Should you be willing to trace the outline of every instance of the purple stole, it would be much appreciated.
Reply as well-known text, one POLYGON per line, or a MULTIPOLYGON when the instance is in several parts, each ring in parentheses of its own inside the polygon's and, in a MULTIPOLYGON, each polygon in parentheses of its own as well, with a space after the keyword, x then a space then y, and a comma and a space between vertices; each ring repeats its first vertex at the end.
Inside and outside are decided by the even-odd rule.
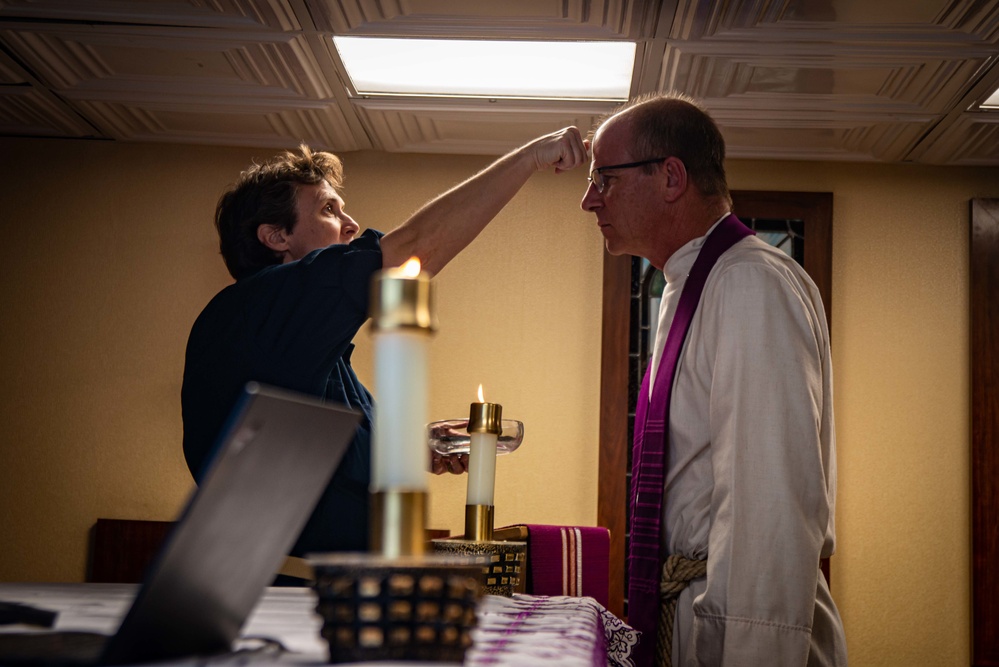
POLYGON ((666 443, 672 385, 681 350, 708 275, 719 257, 736 242, 755 233, 730 213, 719 223, 707 238, 696 258, 682 291, 663 351, 650 401, 649 388, 651 365, 647 368, 637 400, 633 444, 632 479, 630 505, 631 528, 629 554, 628 621, 632 627, 642 632, 641 641, 635 648, 634 657, 636 667, 652 666, 655 654, 660 598, 659 590, 662 562, 660 558, 662 507, 665 490, 666 458, 666 443))

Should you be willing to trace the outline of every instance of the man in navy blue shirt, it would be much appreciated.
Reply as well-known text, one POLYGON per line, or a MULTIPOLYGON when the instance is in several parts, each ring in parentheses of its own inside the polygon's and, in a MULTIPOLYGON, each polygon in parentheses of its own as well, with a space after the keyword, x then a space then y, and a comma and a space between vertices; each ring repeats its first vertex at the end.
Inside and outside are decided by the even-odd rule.
MULTIPOLYGON (((365 415, 353 442, 291 552, 293 556, 326 551, 365 550, 368 545, 368 499, 372 398, 351 369, 352 338, 366 320, 371 278, 380 269, 399 265, 416 255, 425 270, 435 275, 485 227, 536 171, 554 167, 557 172, 574 168, 589 159, 580 131, 572 127, 538 138, 492 163, 489 167, 431 201, 386 235, 370 229, 359 235, 359 225, 348 215, 338 189, 343 179, 342 162, 334 155, 301 147, 298 153, 285 153, 246 170, 218 202, 215 221, 225 264, 236 281, 214 297, 195 321, 188 341, 182 395, 185 458, 196 481, 200 481, 209 461, 213 445, 244 384, 252 380, 317 396, 361 410, 365 415)), ((465 461, 434 460, 433 472, 463 472, 465 461)))

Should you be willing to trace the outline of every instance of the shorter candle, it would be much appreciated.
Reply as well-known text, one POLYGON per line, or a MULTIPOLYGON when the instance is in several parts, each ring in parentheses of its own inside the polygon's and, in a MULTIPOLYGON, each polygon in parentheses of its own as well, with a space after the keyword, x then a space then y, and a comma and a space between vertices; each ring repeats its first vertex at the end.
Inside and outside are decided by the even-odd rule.
POLYGON ((501 421, 502 405, 484 402, 482 385, 478 390, 479 403, 471 403, 468 430, 470 437, 470 445, 468 467, 468 481, 466 505, 477 505, 494 506, 495 475, 498 437, 501 431, 501 421))

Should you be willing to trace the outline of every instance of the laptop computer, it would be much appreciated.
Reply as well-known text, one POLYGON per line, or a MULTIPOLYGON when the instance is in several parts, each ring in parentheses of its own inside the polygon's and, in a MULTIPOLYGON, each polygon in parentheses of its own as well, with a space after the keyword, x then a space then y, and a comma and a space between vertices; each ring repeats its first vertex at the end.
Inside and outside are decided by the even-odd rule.
POLYGON ((245 389, 218 441, 216 452, 201 486, 195 491, 153 563, 117 632, 109 637, 90 633, 43 633, 0 636, 0 664, 73 664, 120 665, 228 652, 248 616, 281 565, 349 445, 361 417, 358 412, 322 403, 315 398, 251 382, 245 389))

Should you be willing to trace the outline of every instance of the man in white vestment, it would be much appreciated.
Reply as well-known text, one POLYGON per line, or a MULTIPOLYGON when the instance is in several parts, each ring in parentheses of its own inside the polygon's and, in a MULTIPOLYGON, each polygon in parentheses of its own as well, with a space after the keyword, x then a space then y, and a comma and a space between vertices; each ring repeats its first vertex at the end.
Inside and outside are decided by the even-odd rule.
MULTIPOLYGON (((678 597, 670 651, 671 664, 718 666, 847 665, 843 625, 818 561, 833 554, 836 471, 831 357, 828 328, 820 295, 814 283, 793 259, 754 236, 747 236, 723 253, 709 274, 678 360, 668 418, 660 558, 676 554, 692 561, 706 560, 706 574, 689 581, 678 597)), ((633 101, 601 124, 592 141, 591 181, 580 206, 595 215, 609 253, 642 256, 665 273, 666 284, 651 367, 655 374, 686 277, 709 232, 733 211, 724 171, 724 140, 712 119, 695 101, 682 95, 668 94, 633 101)))

